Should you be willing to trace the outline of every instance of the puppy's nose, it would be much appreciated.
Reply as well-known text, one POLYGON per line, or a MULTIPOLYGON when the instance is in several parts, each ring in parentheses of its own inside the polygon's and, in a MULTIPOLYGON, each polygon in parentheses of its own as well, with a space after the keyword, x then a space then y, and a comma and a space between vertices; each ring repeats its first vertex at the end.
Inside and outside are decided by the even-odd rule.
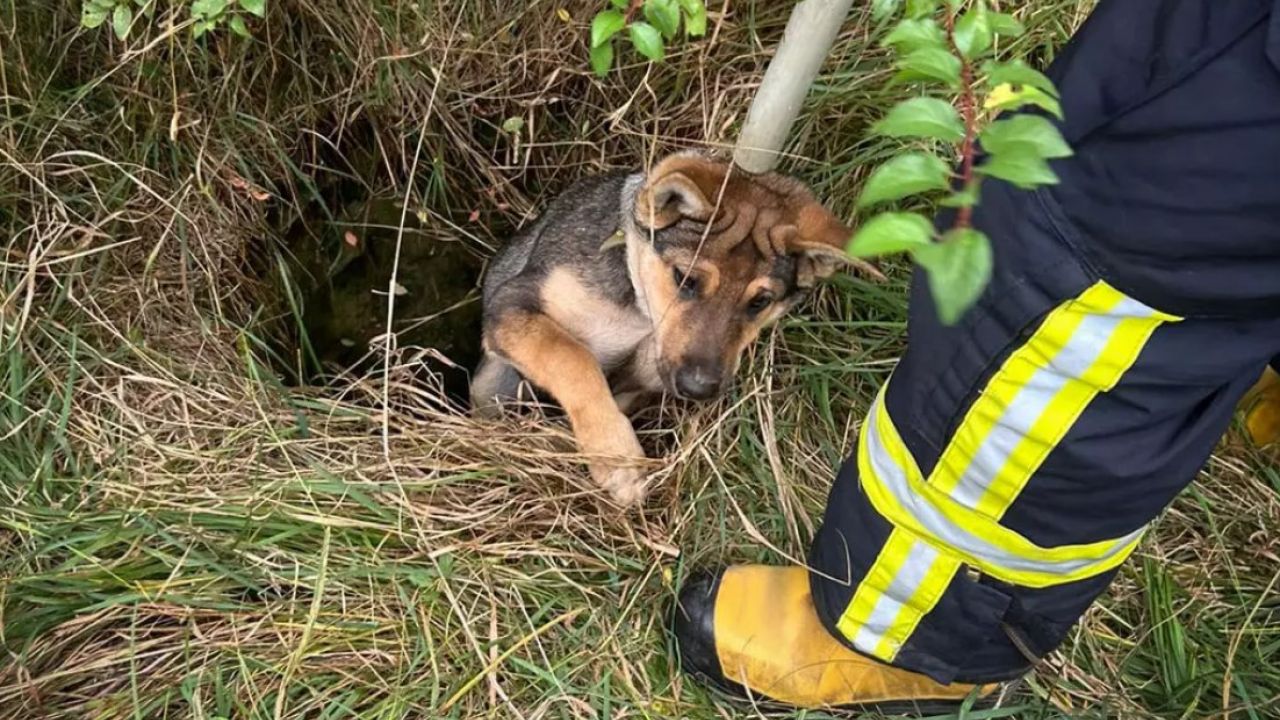
POLYGON ((721 375, 715 368, 702 364, 689 364, 678 369, 674 378, 677 391, 684 398, 696 400, 703 400, 713 397, 719 392, 721 383, 721 375))

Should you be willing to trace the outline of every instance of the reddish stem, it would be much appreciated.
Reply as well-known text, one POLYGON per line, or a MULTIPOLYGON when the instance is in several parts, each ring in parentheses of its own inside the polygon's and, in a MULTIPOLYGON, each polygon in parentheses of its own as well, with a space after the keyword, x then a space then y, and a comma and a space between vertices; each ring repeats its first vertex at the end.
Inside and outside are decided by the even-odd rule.
MULTIPOLYGON (((961 148, 961 170, 962 190, 968 190, 973 180, 973 171, 977 125, 977 102, 973 88, 973 68, 970 62, 959 49, 955 40, 955 14, 948 10, 946 14, 945 27, 948 41, 953 53, 961 62, 961 93, 958 100, 959 109, 965 125, 965 135, 961 148)), ((968 228, 971 224, 972 206, 960 207, 955 224, 956 229, 968 228)))
POLYGON ((625 13, 624 19, 627 24, 630 24, 635 14, 643 7, 645 0, 631 0, 630 4, 625 13))

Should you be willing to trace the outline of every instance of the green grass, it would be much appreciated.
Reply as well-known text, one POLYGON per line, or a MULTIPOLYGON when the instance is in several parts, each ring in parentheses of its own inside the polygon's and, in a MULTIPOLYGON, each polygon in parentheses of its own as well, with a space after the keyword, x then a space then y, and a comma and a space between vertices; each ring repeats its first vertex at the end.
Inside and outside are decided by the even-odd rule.
MULTIPOLYGON (((77 2, 0 4, 0 231, 7 240, 0 281, 0 716, 52 718, 718 718, 759 714, 721 702, 674 672, 665 611, 681 578, 696 565, 803 557, 835 466, 905 340, 905 274, 897 267, 885 286, 840 279, 755 347, 735 394, 715 407, 661 417, 643 439, 666 458, 645 512, 623 517, 596 496, 558 423, 525 418, 481 427, 447 411, 410 346, 392 356, 390 376, 346 377, 327 387, 288 387, 305 358, 298 320, 314 277, 292 260, 301 237, 334 251, 349 204, 405 196, 432 240, 455 239, 483 256, 572 179, 604 167, 633 166, 671 148, 730 145, 790 4, 735 2, 709 38, 675 48, 661 67, 630 63, 601 82, 586 71, 585 26, 598 3, 567 2, 568 24, 548 2, 271 0, 250 41, 221 32, 195 43, 183 29, 168 35, 169 1, 125 43, 77 27, 77 2), (511 116, 527 119, 519 141, 499 129, 511 116)), ((1181 497, 1069 642, 995 710, 967 713, 966 718, 1274 717, 1280 707, 1280 471, 1275 458, 1230 435, 1195 487, 1181 497)), ((796 130, 787 166, 847 215, 868 166, 892 150, 865 130, 903 91, 894 87, 862 11, 851 18, 796 130)), ((1047 61, 1088 11, 1089 0, 1033 0, 1017 6, 1031 32, 1004 52, 1047 61)))

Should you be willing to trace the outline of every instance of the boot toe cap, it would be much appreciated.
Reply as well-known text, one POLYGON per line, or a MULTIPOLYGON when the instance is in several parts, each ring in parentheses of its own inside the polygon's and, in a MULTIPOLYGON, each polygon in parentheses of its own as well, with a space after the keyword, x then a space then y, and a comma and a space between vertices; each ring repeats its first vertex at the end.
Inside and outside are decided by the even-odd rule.
POLYGON ((677 654, 682 668, 685 672, 702 676, 723 688, 727 684, 721 668, 715 642, 715 621, 714 617, 716 598, 723 572, 700 571, 689 577, 684 583, 674 607, 673 633, 675 637, 677 654))

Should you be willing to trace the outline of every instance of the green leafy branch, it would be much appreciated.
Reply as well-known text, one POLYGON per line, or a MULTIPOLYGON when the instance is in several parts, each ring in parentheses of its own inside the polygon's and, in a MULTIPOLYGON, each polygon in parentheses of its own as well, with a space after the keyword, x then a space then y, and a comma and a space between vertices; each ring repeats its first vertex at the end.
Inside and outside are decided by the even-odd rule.
MULTIPOLYGON (((979 203, 982 178, 993 177, 1027 190, 1059 181, 1047 161, 1073 154, 1054 124, 1040 114, 1020 114, 996 120, 1002 111, 1032 106, 1061 119, 1058 91, 1047 77, 1018 60, 995 62, 993 50, 997 38, 1019 36, 1025 30, 1013 15, 991 11, 984 0, 906 0, 905 15, 881 41, 896 52, 896 82, 919 83, 924 94, 897 104, 872 129, 876 134, 913 141, 916 147, 896 155, 871 173, 857 202, 863 208, 925 195, 946 193, 938 204, 957 209, 952 227, 939 235, 926 215, 909 212, 881 212, 865 222, 850 242, 849 253, 858 258, 871 258, 906 252, 928 273, 929 285, 942 322, 953 325, 976 300, 989 282, 992 269, 991 240, 972 226, 973 208, 979 203), (950 146, 954 154, 949 163, 937 154, 935 148, 950 146), (980 164, 975 164, 978 144, 986 155, 980 164)), ((874 0, 873 15, 879 20, 898 13, 900 0, 874 0)))
POLYGON ((96 28, 111 20, 113 31, 122 40, 127 37, 133 25, 136 15, 150 15, 154 10, 154 0, 85 0, 82 6, 81 26, 91 29, 96 28))
MULTIPOLYGON (((192 34, 196 39, 224 24, 235 33, 245 37, 251 36, 245 16, 265 17, 265 0, 192 0, 189 4, 192 34)), ((89 29, 97 28, 110 19, 114 33, 121 40, 127 39, 134 26, 136 18, 140 16, 151 17, 159 0, 83 0, 80 25, 89 29)))
POLYGON ((642 55, 652 61, 661 61, 665 55, 665 44, 677 38, 682 22, 686 36, 703 36, 708 22, 704 0, 610 0, 611 9, 603 10, 593 18, 590 34, 590 65, 596 74, 603 77, 612 66, 615 58, 614 39, 623 29, 627 30, 632 45, 642 55), (636 19, 640 13, 644 19, 636 19))

